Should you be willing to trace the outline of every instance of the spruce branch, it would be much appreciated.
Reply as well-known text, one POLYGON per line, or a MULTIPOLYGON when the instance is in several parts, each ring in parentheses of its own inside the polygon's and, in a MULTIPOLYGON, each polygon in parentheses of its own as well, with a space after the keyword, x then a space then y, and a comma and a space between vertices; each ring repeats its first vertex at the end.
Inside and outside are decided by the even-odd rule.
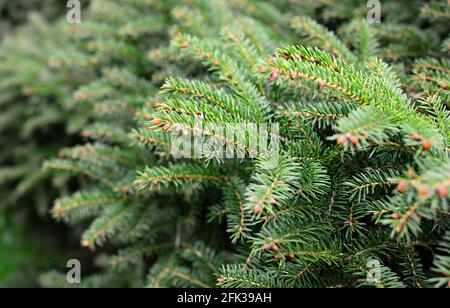
POLYGON ((167 187, 172 185, 179 189, 191 183, 197 183, 201 185, 210 183, 217 184, 221 182, 222 180, 218 173, 214 169, 201 167, 201 166, 190 164, 177 164, 166 167, 147 167, 140 173, 135 182, 136 187, 140 190, 167 187))

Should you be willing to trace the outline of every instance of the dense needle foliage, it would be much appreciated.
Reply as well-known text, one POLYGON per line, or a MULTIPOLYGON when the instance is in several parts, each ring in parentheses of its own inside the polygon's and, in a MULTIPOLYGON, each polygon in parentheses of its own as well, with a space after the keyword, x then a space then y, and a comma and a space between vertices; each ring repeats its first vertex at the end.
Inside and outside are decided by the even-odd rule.
MULTIPOLYGON (((90 276, 83 276, 82 286, 223 287, 448 287, 450 279, 448 190, 450 186, 449 53, 450 11, 446 1, 382 1, 381 24, 368 24, 365 19, 368 9, 360 0, 302 0, 260 1, 252 0, 93 0, 83 12, 83 23, 69 26, 64 20, 49 22, 35 14, 17 33, 4 38, 0 48, 0 207, 11 213, 51 214, 56 221, 68 223, 83 248, 95 251, 96 267, 90 276), (173 150, 170 136, 195 133, 199 124, 210 140, 233 145, 243 159, 225 159, 208 152, 198 157, 182 158, 173 150), (251 147, 252 134, 239 131, 240 124, 278 125, 279 160, 251 147), (211 123, 234 126, 238 140, 219 129, 209 129, 211 123), (379 275, 366 280, 374 260, 380 264, 379 275)), ((55 270, 41 276, 42 286, 67 286, 64 273, 55 270)))

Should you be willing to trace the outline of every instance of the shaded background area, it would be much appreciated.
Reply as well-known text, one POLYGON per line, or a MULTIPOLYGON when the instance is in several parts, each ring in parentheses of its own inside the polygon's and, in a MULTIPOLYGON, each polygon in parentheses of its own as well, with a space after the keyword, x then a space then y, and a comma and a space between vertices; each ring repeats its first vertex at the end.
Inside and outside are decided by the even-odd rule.
POLYGON ((20 217, 7 218, 3 211, 0 216, 0 287, 36 287, 39 271, 48 269, 62 261, 57 253, 61 250, 61 245, 55 244, 54 239, 43 234, 32 233, 43 229, 36 226, 32 227, 26 226, 27 219, 20 217), (33 230, 26 230, 28 228, 33 230))
MULTIPOLYGON (((41 273, 55 268, 63 269, 68 255, 77 255, 77 252, 73 252, 70 247, 79 247, 77 238, 72 239, 67 231, 67 227, 61 224, 56 224, 46 210, 51 201, 52 195, 48 190, 43 193, 48 194, 49 200, 43 199, 39 200, 38 195, 12 202, 7 199, 12 196, 16 183, 12 181, 7 189, 0 193, 0 249, 0 287, 34 287, 39 286, 38 280, 41 273), (42 204, 40 209, 35 204, 42 204)), ((46 21, 52 21, 65 14, 67 1, 55 0, 0 0, 0 41, 9 35, 13 35, 20 27, 28 22, 31 15, 37 13, 46 21)), ((11 174, 3 170, 0 174, 0 181, 10 178, 11 174)), ((4 151, 0 150, 0 156, 5 156, 4 151)), ((82 1, 84 6, 90 1, 82 1)))

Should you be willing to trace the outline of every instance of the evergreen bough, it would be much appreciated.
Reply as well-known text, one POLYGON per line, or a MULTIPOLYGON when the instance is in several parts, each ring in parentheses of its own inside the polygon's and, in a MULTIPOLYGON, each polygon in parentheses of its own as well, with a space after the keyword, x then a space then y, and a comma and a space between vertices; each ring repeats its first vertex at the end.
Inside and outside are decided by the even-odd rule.
MULTIPOLYGON (((80 25, 40 23, 4 41, 0 50, 0 104, 5 121, 0 121, 1 146, 7 150, 0 155, 0 183, 11 183, 0 187, 2 197, 15 186, 14 200, 36 196, 50 180, 56 192, 43 191, 48 198, 60 191, 51 212, 55 219, 89 226, 80 234, 82 246, 104 252, 97 261, 101 271, 83 279, 83 286, 214 287, 448 287, 450 280, 448 189, 450 185, 448 90, 448 8, 437 0, 423 6, 421 1, 383 2, 383 22, 377 26, 365 23, 365 8, 358 1, 146 0, 93 0, 86 14, 88 18, 80 25), (280 160, 264 155, 251 159, 175 158, 169 134, 195 132, 197 119, 202 124, 279 124, 280 160), (54 123, 63 123, 68 130, 39 135, 54 123), (370 261, 379 262, 379 277, 368 279, 370 261), (24 165, 15 160, 17 153, 30 157, 24 165), (25 45, 21 53, 10 51, 19 41, 25 45), (101 247, 106 245, 118 248, 116 255, 101 247), (65 149, 68 134, 76 146, 65 149), (30 102, 26 110, 16 103, 30 102), (42 147, 48 139, 57 144, 42 147), (33 39, 33 49, 26 46, 33 39)), ((51 271, 40 278, 44 286, 65 286, 63 274, 51 271)), ((231 137, 212 131, 211 137, 233 144, 231 137)), ((254 156, 255 151, 244 145, 240 149, 246 156, 254 156)))

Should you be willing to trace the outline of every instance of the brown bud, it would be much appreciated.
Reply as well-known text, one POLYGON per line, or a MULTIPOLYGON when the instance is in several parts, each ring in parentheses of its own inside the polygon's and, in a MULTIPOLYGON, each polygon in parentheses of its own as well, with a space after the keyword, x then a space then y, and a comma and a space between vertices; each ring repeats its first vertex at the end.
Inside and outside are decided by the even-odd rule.
POLYGON ((86 240, 82 240, 81 245, 84 247, 88 247, 90 245, 90 241, 85 239, 86 240))
POLYGON ((268 78, 270 81, 274 81, 278 79, 279 75, 279 72, 277 71, 275 71, 271 73, 268 78))
POLYGON ((426 187, 422 186, 417 189, 419 190, 417 190, 419 195, 423 197, 427 195, 428 193, 428 189, 426 187))
POLYGON ((425 150, 429 150, 432 146, 430 142, 427 140, 423 140, 422 144, 422 148, 425 150))
POLYGON ((273 205, 277 204, 277 201, 273 198, 269 198, 268 201, 269 204, 273 205))
POLYGON ((254 196, 250 196, 249 199, 249 201, 257 201, 258 199, 258 197, 253 195, 254 196))
POLYGON ((78 101, 88 100, 88 96, 84 93, 80 91, 77 91, 74 95, 74 99, 78 101))
POLYGON ((398 224, 395 228, 395 232, 398 233, 400 233, 402 231, 403 227, 403 225, 402 224, 398 224))
POLYGON ((281 259, 283 257, 279 254, 276 254, 274 257, 276 261, 277 259, 277 261, 281 259))
POLYGON ((275 244, 273 244, 271 248, 272 248, 273 251, 278 251, 279 249, 279 247, 275 244))
POLYGON ((351 142, 351 143, 355 145, 359 143, 359 140, 357 136, 351 135, 349 138, 351 142))
POLYGON ((184 128, 180 125, 178 125, 175 127, 175 131, 178 132, 182 131, 183 129, 184 128))
POLYGON ((396 220, 400 218, 400 215, 396 213, 393 213, 391 216, 392 219, 396 220))
POLYGON ((186 48, 188 47, 188 43, 189 42, 185 41, 181 44, 181 48, 185 49, 186 48))
POLYGON ((288 254, 288 258, 291 260, 294 260, 296 258, 295 254, 291 252, 291 253, 288 254))
POLYGON ((171 125, 170 124, 166 124, 163 126, 163 130, 166 131, 168 131, 170 129, 171 125))
POLYGON ((266 251, 270 249, 270 245, 268 244, 264 244, 262 247, 262 249, 266 251))
POLYGON ((341 144, 341 145, 346 143, 347 140, 345 136, 339 136, 339 138, 337 140, 337 144, 341 144))
POLYGON ((444 198, 444 197, 448 196, 448 191, 447 186, 446 188, 443 184, 439 184, 437 185, 436 185, 435 189, 437 193, 438 193, 440 197, 444 198))
POLYGON ((414 132, 413 134, 412 132, 412 139, 416 141, 420 141, 422 139, 420 135, 418 133, 414 132))
POLYGON ((298 73, 295 71, 294 71, 290 73, 290 77, 292 80, 296 80, 298 76, 298 73))
POLYGON ((325 83, 323 82, 319 82, 317 86, 318 91, 319 90, 323 90, 325 86, 325 83))

